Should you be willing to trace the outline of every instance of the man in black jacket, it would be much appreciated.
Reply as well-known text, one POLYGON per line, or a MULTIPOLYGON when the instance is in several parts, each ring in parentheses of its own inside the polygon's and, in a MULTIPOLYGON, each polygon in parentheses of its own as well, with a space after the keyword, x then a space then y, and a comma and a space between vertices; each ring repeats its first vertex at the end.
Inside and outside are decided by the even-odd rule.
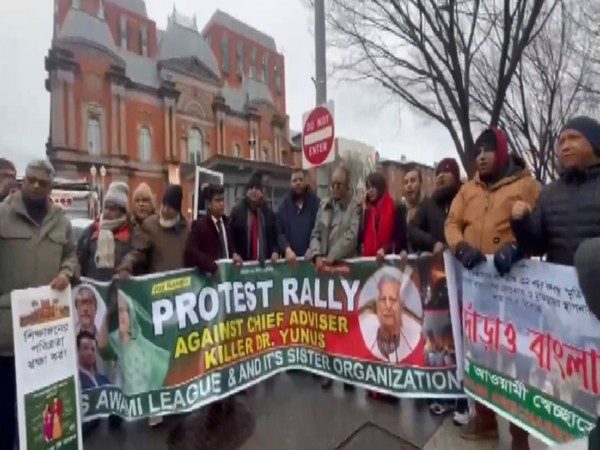
POLYGON ((436 168, 436 190, 431 197, 423 200, 408 225, 408 237, 411 248, 416 252, 428 252, 437 253, 444 250, 446 241, 444 228, 447 215, 454 198, 460 188, 460 171, 457 161, 451 157, 441 160, 436 168))
POLYGON ((566 123, 559 137, 559 146, 561 162, 564 170, 559 179, 545 186, 542 190, 538 203, 532 212, 524 202, 516 201, 512 209, 512 228, 522 250, 537 255, 546 255, 547 262, 572 266, 574 262, 574 255, 580 243, 589 238, 600 237, 600 124, 592 118, 581 116, 572 119, 566 123))
POLYGON ((311 259, 309 248, 310 244, 311 235, 320 204, 319 198, 315 195, 306 182, 306 175, 303 169, 296 169, 292 172, 290 186, 290 193, 284 198, 279 207, 277 214, 283 237, 285 240, 286 257, 304 257, 309 260, 311 259), (293 256, 288 252, 293 252, 293 256))
POLYGON ((277 218, 274 212, 263 199, 262 174, 254 172, 247 184, 246 197, 233 208, 230 215, 230 226, 233 242, 233 250, 245 261, 258 261, 263 265, 268 258, 274 263, 279 259, 280 252, 286 250, 286 243, 281 233, 277 218))

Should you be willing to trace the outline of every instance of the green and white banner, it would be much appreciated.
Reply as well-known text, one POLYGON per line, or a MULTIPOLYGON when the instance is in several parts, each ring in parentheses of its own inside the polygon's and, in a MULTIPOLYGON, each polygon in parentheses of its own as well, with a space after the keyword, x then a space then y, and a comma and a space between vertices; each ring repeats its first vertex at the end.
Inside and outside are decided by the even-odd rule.
POLYGON ((574 268, 535 261, 522 261, 505 277, 498 276, 491 261, 484 264, 472 271, 462 271, 462 312, 465 360, 464 371, 464 383, 467 393, 547 443, 562 442, 586 435, 595 425, 595 417, 600 411, 600 354, 600 324, 588 309, 579 289, 574 268))
POLYGON ((241 390, 279 372, 291 369, 302 369, 399 397, 451 398, 464 395, 457 377, 443 257, 428 257, 389 261, 381 268, 372 260, 352 260, 327 269, 324 273, 315 274, 312 264, 300 261, 295 267, 282 262, 272 266, 220 264, 220 273, 214 277, 201 276, 197 271, 181 271, 104 284, 88 280, 73 291, 73 299, 78 315, 79 370, 82 388, 83 413, 86 419, 114 414, 130 419, 192 410, 241 390))

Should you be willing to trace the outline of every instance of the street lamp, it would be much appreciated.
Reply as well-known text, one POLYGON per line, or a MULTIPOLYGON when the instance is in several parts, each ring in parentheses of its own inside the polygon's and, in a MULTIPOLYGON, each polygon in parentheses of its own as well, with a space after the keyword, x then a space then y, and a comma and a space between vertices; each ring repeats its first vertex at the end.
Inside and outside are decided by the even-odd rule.
POLYGON ((97 169, 96 169, 95 165, 92 165, 90 169, 90 173, 92 178, 92 186, 95 186, 96 182, 97 169))
POLYGON ((101 183, 102 188, 104 191, 105 185, 105 179, 107 172, 107 170, 103 164, 100 169, 101 183))

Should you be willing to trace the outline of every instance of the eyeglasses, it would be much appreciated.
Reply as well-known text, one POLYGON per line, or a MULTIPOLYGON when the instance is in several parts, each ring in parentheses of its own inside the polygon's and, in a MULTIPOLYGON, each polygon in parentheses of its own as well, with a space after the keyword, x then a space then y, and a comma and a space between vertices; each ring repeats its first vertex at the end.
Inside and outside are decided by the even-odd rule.
POLYGON ((26 180, 28 184, 34 185, 38 185, 42 188, 48 188, 50 185, 50 180, 39 179, 39 178, 31 176, 26 176, 26 180))
POLYGON ((331 183, 331 187, 334 188, 340 188, 344 186, 344 184, 340 182, 334 181, 331 183))

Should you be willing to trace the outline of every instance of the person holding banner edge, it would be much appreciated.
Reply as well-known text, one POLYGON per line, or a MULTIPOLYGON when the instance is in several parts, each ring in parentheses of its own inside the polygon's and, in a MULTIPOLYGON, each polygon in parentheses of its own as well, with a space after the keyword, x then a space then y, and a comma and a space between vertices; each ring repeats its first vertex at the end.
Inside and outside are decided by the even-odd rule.
MULTIPOLYGON (((497 271, 502 275, 508 273, 514 263, 523 258, 523 254, 517 246, 510 224, 513 204, 519 200, 533 206, 539 197, 540 184, 533 179, 524 161, 520 157, 509 153, 506 136, 499 128, 491 127, 483 132, 475 142, 477 172, 474 178, 462 186, 452 203, 445 225, 445 236, 450 250, 467 270, 471 270, 486 260, 486 254, 491 254, 497 271)), ((475 416, 461 429, 461 438, 471 440, 494 439, 498 438, 498 426, 495 413, 481 403, 475 403, 475 416)), ((511 423, 510 431, 512 437, 511 450, 529 450, 528 433, 511 423)))
POLYGON ((18 424, 16 412, 17 396, 11 301, 11 291, 49 285, 53 290, 62 291, 68 288, 75 274, 77 264, 76 249, 71 226, 62 209, 49 200, 55 171, 47 160, 34 160, 27 165, 22 189, 17 191, 0 204, 0 290, 0 382, 2 386, 2 395, 0 399, 0 449, 13 449, 18 439, 18 424))

